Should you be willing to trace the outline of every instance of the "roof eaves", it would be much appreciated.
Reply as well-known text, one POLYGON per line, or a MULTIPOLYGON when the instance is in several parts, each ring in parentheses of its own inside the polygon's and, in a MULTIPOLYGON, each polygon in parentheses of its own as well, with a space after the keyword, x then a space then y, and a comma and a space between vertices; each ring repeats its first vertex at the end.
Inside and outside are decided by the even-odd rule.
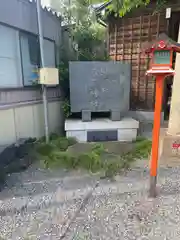
POLYGON ((112 3, 112 0, 108 0, 110 1, 104 3, 97 7, 93 7, 96 12, 101 12, 102 11, 112 3))

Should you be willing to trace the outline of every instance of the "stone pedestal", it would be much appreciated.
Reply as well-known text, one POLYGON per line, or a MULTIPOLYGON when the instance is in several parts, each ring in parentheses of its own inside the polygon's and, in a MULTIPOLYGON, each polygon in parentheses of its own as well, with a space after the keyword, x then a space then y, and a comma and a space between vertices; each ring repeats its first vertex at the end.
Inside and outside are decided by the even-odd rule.
POLYGON ((83 122, 82 120, 70 119, 66 120, 65 122, 65 126, 66 136, 69 137, 74 137, 80 142, 90 142, 111 141, 124 141, 122 142, 128 141, 130 142, 136 139, 137 135, 137 131, 139 127, 139 122, 131 118, 124 118, 120 121, 113 121, 110 119, 95 119, 90 122, 83 122))

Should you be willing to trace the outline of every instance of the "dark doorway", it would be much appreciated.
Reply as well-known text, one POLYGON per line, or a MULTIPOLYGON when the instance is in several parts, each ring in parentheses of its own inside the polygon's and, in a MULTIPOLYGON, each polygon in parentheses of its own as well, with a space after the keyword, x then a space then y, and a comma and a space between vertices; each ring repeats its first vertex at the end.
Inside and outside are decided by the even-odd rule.
MULTIPOLYGON (((170 106, 171 102, 172 88, 173 81, 173 77, 171 76, 166 79, 164 86, 164 118, 165 120, 169 120, 170 106)), ((168 22, 168 36, 174 40, 174 41, 178 41, 178 36, 180 20, 180 13, 178 12, 172 12, 172 15, 169 21, 168 22)), ((176 54, 174 54, 173 63, 173 67, 174 67, 176 56, 176 54)))

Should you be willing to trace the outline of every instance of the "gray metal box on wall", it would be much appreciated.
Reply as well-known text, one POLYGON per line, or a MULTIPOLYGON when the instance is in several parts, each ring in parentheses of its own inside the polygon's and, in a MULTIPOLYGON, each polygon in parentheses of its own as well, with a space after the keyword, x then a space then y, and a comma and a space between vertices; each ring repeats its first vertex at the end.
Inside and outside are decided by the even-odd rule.
POLYGON ((69 62, 70 80, 70 96, 71 110, 73 113, 78 112, 88 111, 93 112, 114 112, 113 116, 118 118, 118 112, 129 111, 130 89, 131 74, 130 64, 128 63, 108 61, 104 62, 93 61, 81 62, 79 61, 69 62))

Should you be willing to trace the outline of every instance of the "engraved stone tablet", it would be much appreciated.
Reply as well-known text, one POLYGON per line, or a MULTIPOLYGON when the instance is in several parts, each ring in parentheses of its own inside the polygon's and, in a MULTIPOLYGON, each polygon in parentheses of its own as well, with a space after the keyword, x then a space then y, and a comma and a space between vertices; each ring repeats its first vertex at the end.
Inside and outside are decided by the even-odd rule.
POLYGON ((115 109, 117 113, 113 113, 114 118, 118 118, 118 110, 120 113, 129 110, 130 88, 130 73, 131 71, 129 63, 117 62, 110 61, 102 62, 93 62, 95 61, 87 62, 82 62, 77 61, 69 63, 70 77, 70 94, 71 110, 73 113, 77 112, 81 112, 84 110, 88 110, 92 112, 110 112, 115 109))

